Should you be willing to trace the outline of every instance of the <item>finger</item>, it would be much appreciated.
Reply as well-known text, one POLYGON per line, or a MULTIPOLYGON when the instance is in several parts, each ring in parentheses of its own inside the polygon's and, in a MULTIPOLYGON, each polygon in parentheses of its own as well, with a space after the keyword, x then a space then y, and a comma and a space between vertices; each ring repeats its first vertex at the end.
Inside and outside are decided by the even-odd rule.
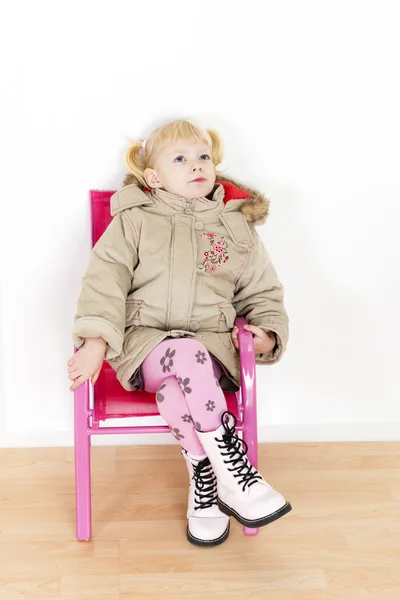
POLYGON ((80 367, 79 366, 77 363, 74 363, 74 364, 68 367, 67 372, 70 373, 74 372, 75 371, 79 370, 80 367))
POLYGON ((85 374, 78 377, 70 388, 69 387, 70 391, 74 391, 82 384, 86 381, 87 381, 88 377, 86 374, 85 374))
POLYGON ((70 366, 74 364, 75 360, 75 355, 69 359, 67 363, 67 366, 70 366))
POLYGON ((256 335, 260 336, 258 337, 263 337, 266 335, 265 331, 256 326, 248 324, 247 324, 243 326, 245 329, 250 331, 256 335))
POLYGON ((68 378, 73 381, 74 380, 76 380, 79 376, 83 375, 83 374, 80 369, 76 369, 68 375, 68 378))
POLYGON ((232 330, 231 335, 234 344, 237 348, 238 340, 238 334, 239 330, 238 327, 234 326, 232 330))

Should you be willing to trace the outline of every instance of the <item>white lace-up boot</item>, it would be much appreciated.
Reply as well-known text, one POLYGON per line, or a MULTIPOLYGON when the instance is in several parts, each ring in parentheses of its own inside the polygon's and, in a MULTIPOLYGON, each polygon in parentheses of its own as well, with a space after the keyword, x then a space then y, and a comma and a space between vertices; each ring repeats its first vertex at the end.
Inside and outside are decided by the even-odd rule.
POLYGON ((195 431, 209 459, 217 479, 218 497, 218 506, 223 513, 229 516, 234 516, 241 524, 250 528, 257 528, 268 524, 280 518, 291 510, 291 505, 275 489, 271 487, 250 463, 246 455, 248 446, 235 433, 235 426, 237 421, 234 415, 226 411, 221 416, 221 425, 217 430, 210 432, 195 431))
POLYGON ((181 451, 187 465, 190 479, 187 518, 188 516, 187 538, 192 544, 202 546, 215 546, 224 542, 228 538, 230 527, 229 518, 219 510, 217 503, 217 482, 209 460, 206 455, 200 456, 194 456, 184 450, 181 451))

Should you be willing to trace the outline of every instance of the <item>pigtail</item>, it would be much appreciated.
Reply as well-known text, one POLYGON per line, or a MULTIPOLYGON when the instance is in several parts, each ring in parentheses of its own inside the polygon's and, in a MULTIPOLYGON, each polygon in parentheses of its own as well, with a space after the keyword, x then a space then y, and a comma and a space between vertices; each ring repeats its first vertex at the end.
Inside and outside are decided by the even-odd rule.
POLYGON ((218 166, 222 162, 223 158, 223 146, 222 141, 218 134, 215 130, 211 129, 205 129, 210 137, 212 144, 212 159, 215 166, 218 166))
POLYGON ((146 187, 146 182, 144 178, 144 172, 147 165, 146 162, 146 150, 148 149, 143 150, 141 141, 136 141, 131 144, 125 156, 125 161, 128 171, 125 180, 128 180, 130 184, 134 184, 142 188, 146 187))

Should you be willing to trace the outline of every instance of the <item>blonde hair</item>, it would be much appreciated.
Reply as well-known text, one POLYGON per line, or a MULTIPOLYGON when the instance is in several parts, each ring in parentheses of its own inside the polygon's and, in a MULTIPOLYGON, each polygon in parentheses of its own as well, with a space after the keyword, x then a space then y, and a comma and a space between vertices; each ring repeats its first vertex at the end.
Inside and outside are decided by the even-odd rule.
POLYGON ((125 162, 129 172, 131 182, 143 187, 147 186, 144 176, 145 169, 154 165, 154 162, 158 154, 167 144, 176 142, 177 139, 192 140, 201 140, 211 147, 211 151, 212 161, 215 166, 219 165, 223 159, 223 153, 222 142, 218 134, 212 129, 202 129, 186 120, 175 120, 157 128, 148 136, 144 150, 142 147, 142 141, 136 141, 131 144, 125 156, 125 162))

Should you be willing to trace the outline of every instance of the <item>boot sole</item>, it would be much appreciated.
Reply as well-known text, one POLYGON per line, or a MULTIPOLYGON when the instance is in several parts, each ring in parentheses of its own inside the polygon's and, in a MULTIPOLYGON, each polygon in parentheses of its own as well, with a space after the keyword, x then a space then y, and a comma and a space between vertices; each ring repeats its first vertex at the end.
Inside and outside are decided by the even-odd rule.
POLYGON ((252 520, 249 520, 243 517, 234 510, 225 504, 218 498, 218 506, 221 512, 228 516, 232 516, 241 524, 249 528, 258 528, 266 525, 275 521, 291 511, 293 509, 288 501, 282 508, 271 514, 261 518, 252 520))
POLYGON ((191 534, 187 526, 187 538, 190 543, 197 546, 206 547, 210 547, 217 546, 221 544, 228 538, 230 531, 230 522, 228 525, 224 533, 220 537, 213 540, 204 540, 197 538, 191 534))

